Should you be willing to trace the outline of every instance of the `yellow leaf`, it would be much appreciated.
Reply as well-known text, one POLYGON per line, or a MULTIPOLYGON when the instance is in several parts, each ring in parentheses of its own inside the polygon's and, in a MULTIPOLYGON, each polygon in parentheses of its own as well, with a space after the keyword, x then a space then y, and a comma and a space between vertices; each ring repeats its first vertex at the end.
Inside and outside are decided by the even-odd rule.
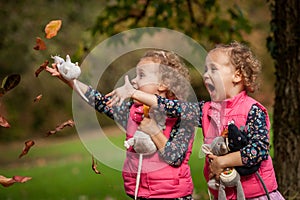
POLYGON ((47 24, 45 28, 46 38, 49 39, 57 35, 57 33, 61 27, 62 23, 62 21, 60 20, 53 20, 51 21, 47 24))

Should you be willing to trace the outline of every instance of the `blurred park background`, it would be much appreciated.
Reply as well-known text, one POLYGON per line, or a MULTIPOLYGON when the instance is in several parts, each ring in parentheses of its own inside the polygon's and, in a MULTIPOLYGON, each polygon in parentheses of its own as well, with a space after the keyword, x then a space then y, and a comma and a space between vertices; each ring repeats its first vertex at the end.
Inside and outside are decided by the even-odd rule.
MULTIPOLYGON (((130 21, 116 26, 102 19, 116 18, 116 16, 122 16, 123 12, 112 8, 107 11, 108 7, 118 2, 125 5, 142 4, 147 1, 124 1, 74 0, 45 0, 35 1, 31 0, 17 1, 0 1, 0 80, 10 74, 21 74, 21 81, 19 85, 0 98, 0 114, 6 118, 10 124, 10 128, 0 127, 0 174, 9 177, 16 175, 30 176, 34 178, 23 184, 16 184, 8 188, 0 187, 0 199, 104 199, 108 200, 117 199, 128 199, 124 193, 121 173, 98 162, 98 167, 102 174, 98 175, 91 170, 91 155, 85 148, 78 137, 75 128, 66 128, 58 134, 45 138, 46 133, 62 122, 72 118, 72 91, 65 85, 43 72, 35 78, 35 70, 46 60, 51 61, 50 55, 70 55, 73 61, 81 62, 88 53, 99 43, 114 34, 134 27, 130 21), (50 20, 62 19, 62 26, 56 37, 45 39, 44 27, 50 20), (29 139, 34 139, 36 143, 27 155, 20 159, 17 158, 23 148, 24 142, 29 139), (41 37, 46 43, 48 49, 41 51, 33 50, 37 37, 41 37), (32 100, 39 94, 44 95, 38 104, 32 100)), ((267 1, 255 0, 250 1, 242 0, 227 0, 210 1, 199 1, 204 6, 203 11, 195 12, 195 17, 202 17, 203 25, 207 27, 200 29, 204 37, 199 36, 197 28, 185 32, 201 44, 207 50, 211 49, 217 43, 237 40, 246 42, 256 54, 263 66, 263 74, 260 90, 252 95, 266 107, 272 116, 274 100, 274 64, 267 47, 267 38, 270 34, 270 26, 271 14, 267 1)), ((207 199, 206 188, 202 176, 202 159, 198 156, 201 143, 201 134, 200 129, 197 134, 191 160, 193 177, 195 182, 195 199, 207 199)), ((111 91, 120 77, 110 75, 116 68, 128 70, 128 66, 133 67, 137 62, 141 52, 137 52, 129 59, 113 62, 106 73, 109 74, 101 79, 98 88, 104 93, 111 91)), ((115 124, 99 114, 99 120, 105 127, 111 141, 121 147, 123 143, 124 137, 120 130, 115 128, 115 124)), ((184 9, 178 1, 170 1, 161 7, 159 1, 153 1, 154 8, 179 11, 175 17, 184 22, 184 9)), ((155 23, 155 17, 149 17, 149 21, 142 19, 138 21, 139 27, 152 26, 173 28, 172 22, 165 21, 170 24, 155 23)), ((195 74, 192 80, 198 98, 208 98, 202 85, 201 78, 195 74)), ((186 27, 178 27, 177 31, 186 30, 186 27)), ((132 10, 134 16, 134 6, 127 8, 132 10)))

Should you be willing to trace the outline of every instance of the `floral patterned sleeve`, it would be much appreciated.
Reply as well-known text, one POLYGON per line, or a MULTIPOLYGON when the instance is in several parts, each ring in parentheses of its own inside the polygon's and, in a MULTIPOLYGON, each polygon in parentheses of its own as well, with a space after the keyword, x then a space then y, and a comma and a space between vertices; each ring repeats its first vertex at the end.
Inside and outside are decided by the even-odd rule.
POLYGON ((169 164, 175 166, 180 166, 183 161, 184 161, 188 148, 190 142, 194 137, 194 131, 195 129, 192 123, 187 122, 189 121, 182 122, 181 123, 179 119, 178 122, 173 128, 170 134, 170 136, 162 152, 160 152, 161 157, 169 164))
POLYGON ((246 125, 247 129, 246 131, 247 135, 248 143, 245 147, 240 150, 243 164, 249 167, 258 164, 260 161, 268 159, 269 153, 269 139, 268 135, 269 131, 267 127, 266 119, 266 115, 258 105, 254 104, 251 108, 248 115, 246 125))
POLYGON ((202 108, 205 102, 194 103, 188 102, 184 102, 177 100, 171 100, 161 97, 157 95, 158 103, 158 107, 159 111, 163 112, 169 117, 175 117, 179 119, 176 124, 171 131, 170 136, 163 150, 160 154, 163 159, 169 164, 175 166, 179 166, 185 159, 189 144, 194 137, 195 126, 200 126, 201 128, 202 108))
POLYGON ((167 99, 157 95, 157 98, 158 108, 165 111, 167 116, 172 117, 180 117, 180 118, 188 121, 194 124, 194 126, 202 127, 202 109, 205 102, 204 101, 196 102, 185 102, 177 100, 173 100, 167 99))
POLYGON ((112 108, 106 105, 106 104, 109 99, 102 94, 98 91, 89 86, 89 87, 85 95, 89 101, 88 103, 95 108, 98 112, 103 113, 120 124, 123 128, 126 128, 129 114, 129 110, 132 104, 132 102, 126 102, 124 103, 120 106, 116 106, 112 108))

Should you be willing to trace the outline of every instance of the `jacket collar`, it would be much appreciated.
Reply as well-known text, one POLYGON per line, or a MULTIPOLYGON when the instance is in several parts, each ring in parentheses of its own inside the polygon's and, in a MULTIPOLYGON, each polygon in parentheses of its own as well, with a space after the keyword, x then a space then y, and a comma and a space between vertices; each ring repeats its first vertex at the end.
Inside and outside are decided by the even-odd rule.
POLYGON ((241 92, 237 95, 229 99, 225 99, 224 101, 214 102, 212 100, 211 105, 211 107, 219 111, 221 111, 223 109, 228 108, 232 108, 236 106, 245 100, 246 95, 247 97, 246 91, 243 91, 241 92))

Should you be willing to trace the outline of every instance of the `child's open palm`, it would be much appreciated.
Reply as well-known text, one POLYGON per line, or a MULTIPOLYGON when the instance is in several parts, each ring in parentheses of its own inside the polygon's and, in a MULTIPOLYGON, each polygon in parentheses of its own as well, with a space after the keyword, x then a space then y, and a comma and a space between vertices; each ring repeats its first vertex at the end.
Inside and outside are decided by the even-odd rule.
POLYGON ((122 104, 124 100, 131 97, 135 91, 134 87, 132 85, 129 80, 128 75, 126 75, 124 79, 125 81, 124 85, 114 90, 106 95, 106 97, 110 97, 111 95, 111 98, 107 103, 108 106, 118 105, 118 106, 122 104))

